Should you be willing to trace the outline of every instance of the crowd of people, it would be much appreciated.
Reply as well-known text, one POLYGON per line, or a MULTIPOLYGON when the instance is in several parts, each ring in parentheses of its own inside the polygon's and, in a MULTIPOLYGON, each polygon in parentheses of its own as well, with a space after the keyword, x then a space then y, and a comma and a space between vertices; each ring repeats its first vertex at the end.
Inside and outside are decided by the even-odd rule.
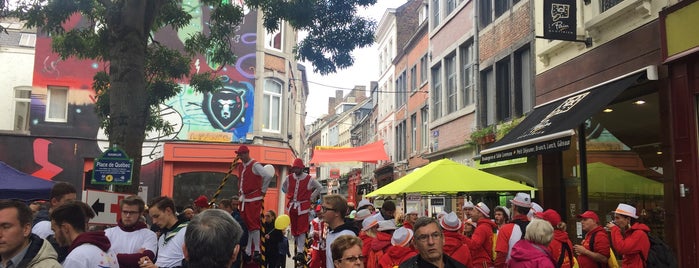
MULTIPOLYGON (((577 245, 570 240, 566 225, 557 211, 543 208, 531 200, 529 194, 519 192, 509 203, 510 207, 498 206, 492 210, 483 201, 475 204, 469 201, 464 203, 462 219, 454 212, 442 212, 433 217, 418 217, 416 211, 408 210, 401 221, 394 219, 395 204, 386 200, 378 211, 368 200, 362 200, 354 215, 370 215, 361 219, 362 224, 353 229, 350 220, 342 220, 344 209, 337 200, 340 196, 326 196, 319 211, 320 221, 328 219, 328 230, 331 235, 326 235, 323 242, 322 232, 313 231, 314 245, 327 245, 325 266, 320 262, 312 262, 311 268, 374 267, 388 268, 393 267, 409 268, 432 267, 448 268, 471 267, 605 267, 616 262, 613 251, 620 255, 622 267, 644 267, 644 261, 648 259, 650 244, 646 233, 651 230, 645 225, 636 221, 638 217, 635 207, 621 203, 614 212, 614 220, 603 226, 595 211, 586 211, 576 216, 586 237, 577 245)), ((321 246, 313 247, 312 259, 321 255, 314 252, 323 250, 321 246)), ((315 225, 313 229, 323 230, 315 225)))
POLYGON ((279 228, 275 210, 262 210, 262 202, 272 176, 258 163, 249 157, 247 147, 241 146, 237 151, 241 164, 237 166, 239 194, 212 204, 205 195, 197 198, 190 208, 177 212, 173 198, 162 196, 154 198, 147 203, 135 194, 120 200, 118 225, 102 230, 92 230, 88 222, 96 215, 91 207, 76 200, 76 190, 71 184, 60 182, 55 184, 43 210, 16 200, 0 200, 0 268, 33 267, 132 267, 147 268, 170 267, 285 267, 287 258, 292 258, 299 267, 322 268, 365 267, 372 268, 471 267, 607 267, 612 247, 622 258, 623 267, 640 267, 648 257, 650 243, 645 233, 651 230, 637 220, 636 208, 627 204, 619 204, 614 213, 614 220, 604 226, 595 212, 587 211, 577 216, 586 237, 577 245, 570 240, 560 214, 552 209, 545 210, 525 193, 518 193, 509 203, 510 207, 498 206, 491 210, 484 202, 465 201, 462 218, 454 212, 438 214, 434 217, 420 217, 418 211, 410 209, 397 219, 395 202, 385 200, 378 209, 370 200, 362 199, 355 207, 340 195, 331 194, 320 197, 321 185, 305 172, 303 162, 297 158, 292 164, 291 172, 282 184, 282 191, 287 193, 288 201, 284 211, 289 217, 294 246, 290 249, 285 226, 279 228))

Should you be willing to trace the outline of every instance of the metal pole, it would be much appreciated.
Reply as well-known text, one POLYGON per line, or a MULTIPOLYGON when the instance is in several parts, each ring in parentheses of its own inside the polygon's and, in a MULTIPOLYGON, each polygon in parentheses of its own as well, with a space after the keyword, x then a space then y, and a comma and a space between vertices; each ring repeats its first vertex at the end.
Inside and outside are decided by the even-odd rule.
POLYGON ((580 179, 580 184, 581 206, 581 212, 588 211, 588 180, 586 152, 586 144, 585 125, 581 123, 578 128, 578 145, 579 149, 580 179))

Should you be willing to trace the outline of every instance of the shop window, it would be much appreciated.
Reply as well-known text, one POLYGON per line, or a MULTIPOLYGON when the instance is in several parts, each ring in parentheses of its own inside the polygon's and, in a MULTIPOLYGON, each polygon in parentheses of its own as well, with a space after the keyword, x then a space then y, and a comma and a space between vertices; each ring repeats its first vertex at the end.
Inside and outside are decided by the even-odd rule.
POLYGON ((14 102, 15 106, 14 111, 14 131, 19 131, 23 132, 29 130, 29 125, 31 94, 31 87, 16 87, 14 93, 14 102))
POLYGON ((614 215, 605 213, 614 210, 619 203, 625 203, 636 207, 639 220, 649 226, 653 234, 661 238, 672 232, 666 224, 667 215, 675 214, 667 210, 665 193, 668 184, 673 185, 671 172, 665 171, 666 154, 662 149, 670 147, 663 145, 661 138, 663 129, 660 114, 660 99, 657 91, 647 95, 641 90, 634 91, 634 87, 625 91, 617 100, 601 111, 594 115, 585 122, 585 132, 588 182, 588 205, 591 210, 598 211, 601 222, 609 222, 614 215))
POLYGON ((270 79, 266 79, 265 81, 263 101, 263 114, 262 119, 263 127, 263 131, 280 132, 281 128, 281 123, 280 123, 282 103, 281 101, 282 97, 282 84, 276 80, 270 79))
POLYGON ((48 86, 46 113, 45 121, 50 122, 67 122, 68 100, 68 87, 60 87, 48 86))
MULTIPOLYGON (((192 205, 194 200, 201 195, 205 195, 210 199, 212 198, 226 174, 221 172, 191 172, 179 174, 174 177, 173 194, 173 199, 178 210, 192 205)), ((228 198, 239 194, 238 187, 238 177, 232 174, 228 179, 218 198, 228 198)))

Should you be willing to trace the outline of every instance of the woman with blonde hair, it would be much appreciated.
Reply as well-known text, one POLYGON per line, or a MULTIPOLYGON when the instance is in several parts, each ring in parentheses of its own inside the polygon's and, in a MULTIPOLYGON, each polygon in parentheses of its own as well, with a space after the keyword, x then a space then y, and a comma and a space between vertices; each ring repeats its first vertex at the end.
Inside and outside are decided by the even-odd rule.
POLYGON ((524 239, 520 240, 513 246, 510 260, 506 262, 510 268, 533 268, 537 267, 544 268, 555 268, 554 261, 548 248, 548 246, 552 239, 554 230, 552 225, 547 221, 540 219, 534 219, 527 225, 524 239))

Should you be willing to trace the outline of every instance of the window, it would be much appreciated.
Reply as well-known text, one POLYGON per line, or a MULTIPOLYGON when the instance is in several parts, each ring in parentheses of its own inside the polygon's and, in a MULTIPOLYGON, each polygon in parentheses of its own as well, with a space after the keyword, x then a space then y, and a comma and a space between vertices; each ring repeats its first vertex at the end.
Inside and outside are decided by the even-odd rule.
POLYGON ((49 86, 48 88, 46 114, 45 121, 50 122, 67 122, 68 100, 68 87, 57 87, 49 86))
POLYGON ((262 120, 263 124, 262 128, 266 131, 280 132, 281 130, 280 117, 281 119, 281 110, 282 84, 276 80, 269 79, 265 80, 263 102, 263 115, 262 120))
POLYGON ((397 125, 395 130, 396 132, 396 137, 395 141, 396 143, 395 149, 396 147, 396 161, 399 161, 407 159, 406 146, 406 121, 403 120, 397 125))
POLYGON ((418 129, 417 120, 417 113, 413 113, 411 116, 410 120, 411 132, 410 143, 411 147, 411 152, 413 153, 417 152, 417 133, 418 129))
POLYGON ((20 37, 19 46, 26 47, 35 47, 36 41, 36 34, 24 33, 22 33, 20 37))
POLYGON ((31 87, 16 87, 14 93, 15 106, 14 113, 14 131, 28 131, 29 129, 30 104, 31 100, 31 87))
POLYGON ((428 66, 427 55, 424 55, 420 60, 420 83, 427 81, 428 77, 428 66))
POLYGON ((284 40, 283 35, 284 29, 284 25, 283 20, 279 25, 279 29, 278 29, 273 32, 269 32, 265 30, 266 35, 265 36, 265 46, 266 48, 275 50, 282 51, 283 47, 282 45, 284 40))
POLYGON ((433 29, 438 25, 440 24, 440 1, 442 0, 432 0, 432 6, 431 4, 432 14, 432 24, 431 28, 433 28, 433 29))
MULTIPOLYGON (((488 25, 493 21, 492 14, 492 4, 491 0, 482 0, 484 1, 479 1, 480 9, 479 11, 480 15, 480 24, 481 28, 482 28, 488 25)), ((499 0, 502 1, 507 1, 505 0, 499 0)))
POLYGON ((473 88, 473 66, 474 62, 473 51, 473 43, 468 41, 464 46, 460 47, 461 65, 462 65, 461 72, 462 83, 461 88, 461 108, 474 103, 475 101, 475 91, 473 88))
POLYGON ((415 65, 414 64, 410 70, 410 90, 412 91, 416 91, 418 87, 417 86, 417 66, 415 65))
POLYGON ((510 94, 510 66, 509 57, 508 57, 496 63, 496 104, 497 102, 496 119, 498 121, 505 121, 511 119, 510 99, 511 95, 510 94))
POLYGON ((482 91, 481 101, 478 108, 481 113, 480 120, 488 125, 494 124, 499 122, 512 120, 514 117, 523 115, 532 109, 534 100, 533 85, 532 57, 531 51, 529 46, 523 46, 510 55, 498 61, 492 66, 481 72, 481 79, 482 91))
POLYGON ((420 132, 421 134, 421 148, 424 150, 428 148, 429 142, 429 134, 428 136, 429 130, 429 115, 427 106, 426 106, 421 109, 420 114, 421 112, 421 121, 422 123, 420 132))
POLYGON ((429 13, 428 7, 426 3, 425 3, 421 5, 418 17, 418 24, 422 24, 427 18, 429 13))
POLYGON ((404 70, 399 76, 396 81, 395 84, 395 91, 396 108, 403 106, 407 101, 407 80, 406 73, 404 70))
POLYGON ((515 116, 522 116, 533 108, 532 72, 530 65, 531 61, 530 60, 531 54, 528 46, 515 52, 514 75, 514 82, 515 104, 514 102, 515 110, 515 116))
POLYGON ((624 0, 600 0, 600 13, 604 12, 610 9, 616 5, 623 1, 624 0))
POLYGON ((432 101, 433 119, 439 119, 442 115, 442 95, 441 72, 441 67, 442 66, 438 65, 432 69, 432 101))
POLYGON ((479 2, 480 6, 479 10, 480 20, 480 26, 481 28, 485 27, 512 8, 520 0, 484 0, 479 2))
POLYGON ((453 12, 456 8, 457 4, 456 0, 447 0, 446 3, 446 14, 447 16, 453 12))
POLYGON ((446 82, 446 88, 447 94, 446 98, 447 106, 447 114, 454 113, 457 109, 457 103, 458 99, 456 95, 457 95, 457 76, 456 61, 453 55, 445 59, 445 65, 447 78, 446 82))
POLYGON ((495 84, 492 67, 483 71, 481 75, 482 95, 482 101, 479 105, 481 111, 484 111, 481 118, 487 125, 491 125, 497 123, 495 116, 495 89, 495 84))
POLYGON ((503 14, 508 10, 508 1, 506 0, 495 0, 494 3, 494 14, 495 14, 494 18, 497 18, 503 14))

